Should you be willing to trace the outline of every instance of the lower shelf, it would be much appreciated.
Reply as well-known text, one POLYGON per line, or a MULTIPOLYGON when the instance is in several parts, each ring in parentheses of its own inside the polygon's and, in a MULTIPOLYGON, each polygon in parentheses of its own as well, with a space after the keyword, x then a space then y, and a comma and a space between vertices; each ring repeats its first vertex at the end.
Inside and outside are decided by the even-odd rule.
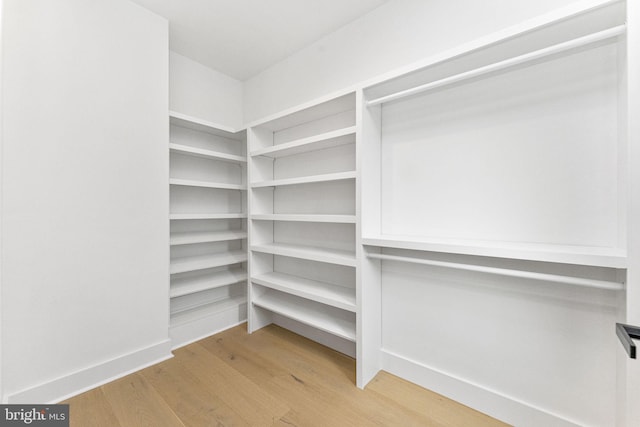
POLYGON ((247 305, 244 297, 237 297, 219 301, 208 306, 204 306, 197 310, 182 313, 172 318, 170 323, 169 334, 172 344, 172 348, 174 349, 209 336, 237 325, 246 321, 247 317, 247 305))
POLYGON ((190 257, 179 258, 171 260, 170 267, 170 274, 175 274, 180 273, 224 266, 243 262, 247 260, 247 253, 241 249, 234 251, 190 257))
POLYGON ((171 278, 170 297, 174 298, 190 294, 220 287, 237 283, 247 279, 247 271, 241 268, 236 268, 209 273, 196 276, 176 278, 171 278))
POLYGON ((242 304, 246 304, 246 298, 242 296, 227 298, 205 304, 182 308, 178 311, 171 311, 170 324, 171 327, 193 321, 224 311, 236 308, 242 304))
POLYGON ((356 304, 355 289, 352 289, 328 283, 308 279, 278 272, 269 272, 252 277, 251 281, 256 284, 321 303, 352 312, 356 312, 356 304))
POLYGON ((252 301, 253 305, 281 315, 350 341, 355 342, 356 338, 356 328, 355 313, 350 312, 321 304, 288 294, 275 291, 268 291, 252 301))
POLYGON ((355 252, 349 251, 291 244, 274 242, 265 244, 251 246, 251 251, 291 257, 346 266, 355 267, 356 263, 355 252))

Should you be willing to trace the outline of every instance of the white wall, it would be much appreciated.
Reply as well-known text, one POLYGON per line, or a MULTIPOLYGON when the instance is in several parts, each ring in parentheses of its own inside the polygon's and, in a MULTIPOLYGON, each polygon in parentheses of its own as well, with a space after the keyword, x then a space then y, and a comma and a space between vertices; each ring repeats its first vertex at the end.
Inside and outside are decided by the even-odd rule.
POLYGON ((243 109, 242 100, 243 86, 241 82, 174 52, 170 52, 169 56, 170 96, 170 110, 198 118, 234 129, 240 128, 243 123, 243 109))
POLYGON ((165 20, 126 0, 5 0, 3 14, 2 181, 2 362, 4 398, 12 402, 48 402, 169 356, 168 328, 168 190, 161 183, 168 181, 168 26, 165 20))
POLYGON ((479 37, 571 3, 573 0, 549 0, 527 1, 499 0, 482 1, 466 0, 449 1, 445 0, 391 0, 358 20, 327 36, 245 82, 244 93, 245 121, 248 123, 279 111, 358 83, 479 37))

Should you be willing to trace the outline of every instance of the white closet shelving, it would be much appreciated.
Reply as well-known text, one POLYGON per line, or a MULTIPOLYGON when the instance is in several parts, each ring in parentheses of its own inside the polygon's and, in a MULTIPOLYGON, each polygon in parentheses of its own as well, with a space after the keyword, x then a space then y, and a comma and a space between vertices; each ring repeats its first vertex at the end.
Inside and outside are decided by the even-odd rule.
POLYGON ((624 170, 624 136, 620 132, 619 90, 623 82, 616 64, 621 60, 621 42, 625 34, 624 1, 599 1, 580 8, 570 8, 428 59, 418 66, 365 89, 366 169, 365 211, 370 217, 363 220, 363 242, 372 247, 507 258, 614 268, 626 268, 624 170), (443 144, 460 155, 455 162, 439 147, 443 144), (545 206, 548 212, 540 213, 536 206, 545 206), (417 190, 425 196, 420 200, 416 195, 417 190), (411 119, 422 115, 421 122, 411 119))
POLYGON ((253 125, 248 131, 249 175, 249 240, 250 244, 249 331, 254 331, 270 323, 279 324, 352 356, 356 356, 356 238, 357 234, 356 195, 356 130, 355 93, 351 93, 253 125))
POLYGON ((170 215, 171 229, 170 240, 171 250, 170 273, 170 334, 173 346, 177 347, 242 322, 246 319, 247 248, 246 157, 246 132, 236 133, 207 122, 177 113, 170 113, 170 215))

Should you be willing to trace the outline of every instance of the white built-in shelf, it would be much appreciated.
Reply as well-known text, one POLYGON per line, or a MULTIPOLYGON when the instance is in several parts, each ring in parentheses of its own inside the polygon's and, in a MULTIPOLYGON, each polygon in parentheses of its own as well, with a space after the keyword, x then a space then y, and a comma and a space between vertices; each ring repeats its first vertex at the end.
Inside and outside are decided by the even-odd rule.
POLYGON ((210 231, 190 232, 170 233, 170 243, 172 246, 181 245, 201 243, 216 242, 235 240, 243 239, 247 237, 246 231, 240 230, 226 230, 222 231, 210 231))
POLYGON ((622 269, 627 268, 627 259, 626 252, 621 249, 596 247, 542 244, 530 244, 506 242, 473 241, 441 239, 421 239, 409 237, 387 236, 371 236, 363 238, 363 244, 384 248, 403 249, 456 254, 481 256, 534 261, 604 267, 622 269))
POLYGON ((355 252, 342 250, 323 248, 308 246, 280 243, 275 242, 264 244, 251 246, 251 251, 269 254, 284 256, 328 263, 353 267, 356 266, 355 252))
POLYGON ((169 111, 170 123, 179 126, 224 137, 241 141, 243 138, 239 129, 236 129, 185 114, 173 111, 169 111))
POLYGON ((335 147, 355 142, 355 136, 356 128, 354 126, 346 128, 340 129, 313 136, 256 150, 251 152, 251 156, 264 156, 274 158, 283 157, 307 152, 335 147))
POLYGON ((247 253, 242 250, 236 250, 234 251, 224 252, 220 253, 178 258, 171 260, 170 267, 170 274, 183 273, 183 272, 194 271, 234 264, 246 261, 247 259, 247 253))
POLYGON ((243 213, 204 213, 176 213, 168 215, 170 220, 193 220, 220 219, 240 219, 247 218, 247 214, 243 213))
POLYGON ((247 279, 247 274, 245 270, 240 268, 235 268, 224 270, 197 276, 178 278, 171 279, 170 297, 174 298, 207 290, 213 289, 238 283, 247 279))
POLYGON ((355 215, 336 215, 314 214, 255 214, 250 216, 250 219, 254 220, 277 221, 308 222, 337 223, 355 223, 356 219, 355 215))
POLYGON ((269 272, 252 277, 251 281, 256 284, 290 294, 352 312, 356 312, 356 306, 355 289, 345 287, 323 282, 312 280, 278 272, 269 272))
POLYGON ((170 185, 181 186, 197 187, 217 189, 230 190, 246 190, 246 185, 236 184, 219 183, 203 181, 184 179, 179 179, 173 178, 169 180, 170 185))
POLYGON ((305 302, 305 300, 286 294, 269 291, 253 300, 253 305, 281 315, 323 331, 327 332, 350 341, 355 341, 356 334, 355 321, 346 317, 353 316, 353 313, 348 313, 344 311, 310 302, 305 302))
POLYGON ((189 322, 196 321, 208 316, 218 315, 222 312, 229 310, 236 310, 238 307, 247 302, 245 296, 238 296, 240 297, 226 298, 218 301, 205 303, 186 307, 180 307, 180 309, 172 310, 171 315, 170 326, 173 327, 181 325, 189 322))
POLYGON ((170 143, 169 146, 171 152, 182 154, 209 159, 238 163, 246 163, 246 158, 242 156, 224 153, 180 144, 170 143))
POLYGON ((345 180, 356 178, 356 171, 347 171, 349 172, 344 172, 325 174, 301 177, 280 179, 256 182, 252 183, 251 187, 255 188, 266 187, 270 187, 303 184, 325 182, 345 180))

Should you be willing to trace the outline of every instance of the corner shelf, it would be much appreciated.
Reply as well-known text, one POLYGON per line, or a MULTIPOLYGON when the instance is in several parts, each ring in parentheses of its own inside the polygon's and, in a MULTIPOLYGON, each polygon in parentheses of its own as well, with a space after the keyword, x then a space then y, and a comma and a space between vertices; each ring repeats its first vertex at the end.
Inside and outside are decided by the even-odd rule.
POLYGON ((303 222, 341 223, 353 224, 356 223, 356 215, 335 215, 313 214, 252 214, 249 219, 261 221, 280 221, 303 222))
POLYGON ((326 174, 292 178, 270 180, 266 181, 255 182, 251 184, 251 188, 271 187, 304 184, 335 181, 352 179, 356 178, 356 171, 349 171, 347 172, 343 172, 326 174))
POLYGON ((175 298, 207 290, 213 289, 224 286, 231 285, 241 282, 247 279, 247 274, 245 270, 241 268, 232 268, 227 270, 218 271, 211 273, 191 277, 177 278, 171 281, 170 297, 175 298))
POLYGON ((214 316, 222 312, 232 310, 238 310, 238 308, 247 302, 246 297, 234 297, 230 298, 227 298, 216 301, 192 306, 171 311, 171 318, 170 325, 172 328, 186 323, 198 321, 209 316, 214 316))
POLYGON ((181 186, 196 187, 217 189, 228 190, 245 190, 248 188, 246 186, 238 184, 234 184, 218 183, 203 181, 184 179, 180 179, 172 178, 168 181, 170 185, 181 186))
POLYGON ((246 231, 240 230, 229 230, 225 231, 213 231, 209 232, 205 231, 197 232, 191 232, 171 233, 170 238, 170 245, 173 246, 191 244, 237 240, 243 239, 247 237, 246 231))
POLYGON ((355 142, 355 136, 356 130, 355 126, 340 129, 285 143, 279 144, 269 147, 255 150, 250 153, 251 157, 260 156, 264 156, 274 158, 282 157, 323 149, 335 147, 355 142))
POLYGON ((313 327, 350 341, 355 341, 356 337, 355 318, 351 321, 345 314, 353 314, 335 308, 327 307, 290 295, 282 293, 275 294, 275 291, 269 291, 253 300, 253 305, 313 327))
POLYGON ((247 214, 243 213, 177 213, 168 215, 170 220, 207 220, 230 219, 243 219, 247 218, 247 214))
POLYGON ((180 144, 170 143, 169 146, 171 152, 209 159, 238 163, 246 163, 247 159, 242 156, 224 153, 180 144))
POLYGON ((247 255, 245 251, 241 250, 236 250, 215 254, 211 254, 178 258, 171 260, 170 267, 170 274, 174 274, 207 269, 240 263, 247 260, 247 255))
POLYGON ((276 255, 285 256, 302 259, 340 265, 352 267, 356 267, 356 261, 355 252, 342 250, 330 249, 308 246, 280 243, 275 242, 265 244, 255 245, 251 245, 250 251, 276 255))
POLYGON ((278 272, 269 272, 252 277, 251 281, 255 284, 314 301, 348 311, 352 312, 356 312, 356 303, 355 290, 336 285, 295 276, 278 272))

